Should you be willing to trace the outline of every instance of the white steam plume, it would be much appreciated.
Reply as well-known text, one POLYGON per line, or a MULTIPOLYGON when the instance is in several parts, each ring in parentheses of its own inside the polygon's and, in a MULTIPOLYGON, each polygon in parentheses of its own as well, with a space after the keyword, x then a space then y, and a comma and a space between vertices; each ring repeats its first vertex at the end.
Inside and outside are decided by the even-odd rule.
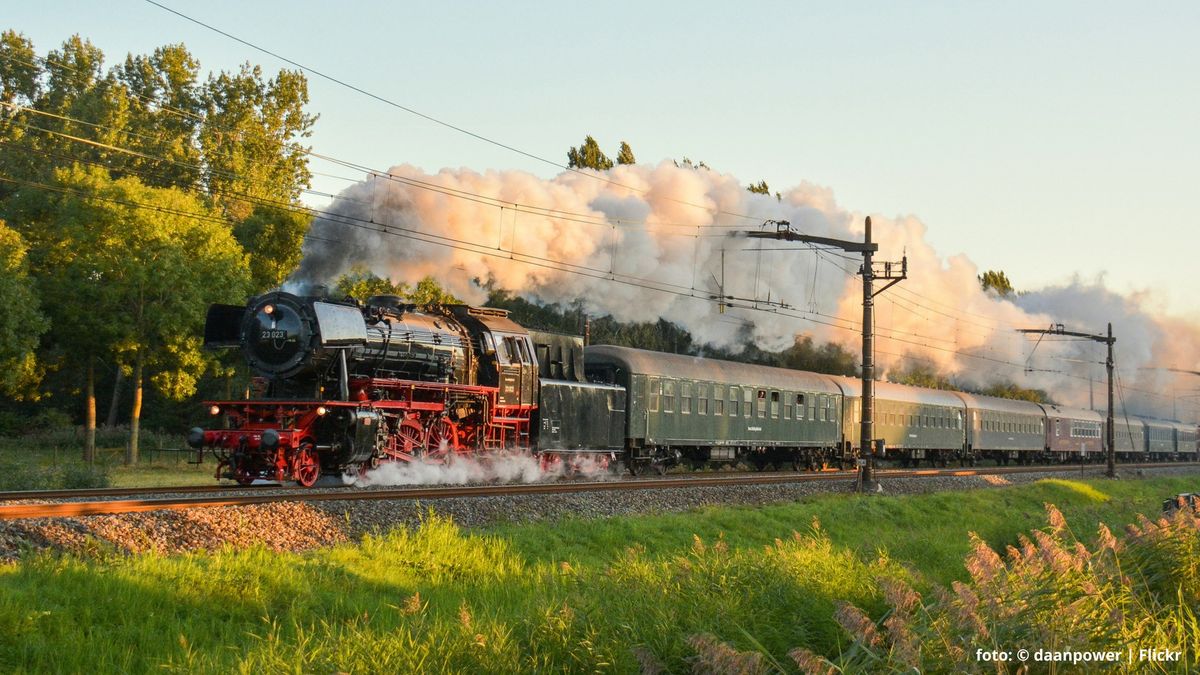
MULTIPOLYGON (((622 165, 601 174, 606 180, 567 171, 548 181, 520 171, 443 170, 432 176, 406 164, 347 188, 325 216, 314 221, 303 261, 291 283, 330 283, 356 265, 382 276, 411 283, 430 275, 456 295, 476 304, 486 299, 486 288, 505 289, 542 304, 581 301, 588 312, 627 321, 670 320, 689 330, 700 343, 736 348, 751 342, 769 350, 789 346, 799 332, 857 350, 861 312, 860 258, 836 251, 812 252, 794 244, 729 235, 760 228, 766 219, 787 220, 796 231, 833 238, 862 240, 864 215, 840 208, 829 189, 805 183, 782 192, 780 198, 750 193, 731 175, 664 162, 658 165, 622 165), (743 300, 723 315, 713 300, 722 278, 724 295, 789 305, 781 311, 752 311, 743 300)), ((978 267, 964 255, 942 256, 927 242, 925 225, 915 217, 873 217, 873 238, 881 246, 876 260, 897 260, 906 252, 910 278, 876 298, 877 362, 885 370, 918 358, 963 384, 985 384, 999 379, 1048 390, 1060 403, 1088 405, 1088 366, 1061 359, 1103 361, 1103 353, 1090 343, 1043 342, 1030 359, 1032 342, 1014 330, 1063 323, 1068 329, 1102 334, 1111 320, 1130 411, 1170 416, 1173 396, 1200 388, 1200 379, 1138 368, 1160 366, 1200 370, 1200 325, 1153 314, 1146 295, 1121 296, 1104 289, 1103 279, 1038 290, 1006 300, 981 290, 978 267)), ((1180 410, 1194 410, 1198 399, 1192 397, 1180 410)), ((1095 379, 1103 381, 1103 368, 1096 365, 1095 379)))
MULTIPOLYGON (((539 459, 527 453, 491 455, 479 458, 459 456, 447 463, 418 460, 410 462, 388 462, 359 476, 345 476, 343 482, 361 487, 373 486, 426 485, 459 485, 495 482, 504 483, 533 483, 557 480, 569 472, 561 462, 543 467, 539 459)), ((569 474, 599 480, 613 475, 609 470, 590 460, 574 464, 569 474)))

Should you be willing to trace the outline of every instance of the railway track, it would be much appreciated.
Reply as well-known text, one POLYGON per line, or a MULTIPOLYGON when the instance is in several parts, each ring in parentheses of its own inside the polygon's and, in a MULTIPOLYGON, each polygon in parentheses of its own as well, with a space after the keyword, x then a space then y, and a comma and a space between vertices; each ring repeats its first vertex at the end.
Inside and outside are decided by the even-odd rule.
POLYGON ((24 491, 0 491, 0 502, 17 500, 66 499, 115 497, 138 495, 173 494, 202 494, 218 492, 272 489, 290 491, 309 490, 314 488, 303 488, 298 486, 262 485, 243 486, 232 484, 226 485, 201 485, 146 487, 75 489, 24 491))
MULTIPOLYGON (((847 471, 830 471, 819 473, 744 473, 708 476, 664 477, 600 481, 392 488, 357 490, 332 490, 270 486, 252 487, 192 486, 185 488, 125 488, 83 491, 0 492, 0 501, 20 500, 26 503, 0 504, 0 520, 52 517, 70 517, 261 504, 279 501, 421 500, 512 495, 561 494, 594 491, 614 491, 737 485, 755 485, 854 480, 855 473, 847 471), (40 499, 161 494, 173 495, 129 500, 116 499, 38 503, 27 503, 40 499), (203 496, 187 496, 220 491, 227 494, 203 496)), ((1024 473, 1075 473, 1100 469, 1099 464, 910 470, 906 469, 885 469, 874 472, 878 480, 928 477, 1006 475, 1024 473)), ((1126 469, 1200 466, 1199 462, 1122 465, 1126 469)))

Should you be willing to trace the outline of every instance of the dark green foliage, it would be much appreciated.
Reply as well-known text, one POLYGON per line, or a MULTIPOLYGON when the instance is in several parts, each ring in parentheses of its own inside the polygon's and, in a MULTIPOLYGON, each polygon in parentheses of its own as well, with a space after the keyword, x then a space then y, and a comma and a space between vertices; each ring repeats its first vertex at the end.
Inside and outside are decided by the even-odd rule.
POLYGON ((42 406, 38 407, 34 413, 32 405, 10 409, 0 410, 0 437, 17 437, 45 432, 54 429, 68 428, 71 424, 71 417, 59 409, 42 406))
POLYGON ((492 290, 486 303, 490 307, 494 307, 508 310, 513 320, 529 328, 569 334, 584 334, 586 315, 578 302, 566 308, 559 305, 541 305, 533 303, 503 290, 492 290))
POLYGON ((695 163, 685 156, 681 161, 674 161, 675 166, 681 168, 687 168, 697 170, 703 169, 706 170, 710 170, 710 168, 703 160, 695 163))
POLYGON ((757 183, 751 183, 747 188, 748 192, 765 195, 770 195, 770 188, 765 180, 762 180, 757 183))
POLYGON ((616 161, 620 165, 630 165, 637 163, 632 150, 628 143, 622 140, 619 150, 616 161))
POLYGON ((19 234, 0 221, 0 392, 15 397, 36 398, 41 374, 35 354, 41 336, 49 326, 46 316, 39 310, 40 302, 34 283, 28 273, 25 242, 19 234))
POLYGON ((998 271, 988 270, 978 277, 984 291, 994 290, 999 296, 1004 297, 1011 295, 1014 291, 1013 286, 1003 271, 998 271))
POLYGON ((947 377, 936 371, 933 367, 920 362, 910 361, 902 370, 889 372, 888 376, 890 381, 900 384, 936 389, 959 390, 947 377))
POLYGON ((538 305, 503 291, 493 291, 489 297, 487 305, 509 310, 514 321, 529 327, 566 333, 582 334, 587 330, 591 344, 606 344, 713 358, 785 368, 841 375, 855 375, 857 368, 857 356, 837 343, 828 343, 817 346, 811 336, 799 335, 792 346, 780 352, 768 352, 750 343, 738 351, 698 344, 687 330, 673 323, 661 319, 656 322, 622 323, 609 316, 588 319, 579 303, 566 307, 558 305, 538 305))
MULTIPOLYGON (((316 119, 302 110, 309 99, 304 75, 284 70, 272 79, 248 64, 235 73, 218 72, 202 83, 200 65, 182 44, 164 45, 148 55, 131 55, 109 69, 99 48, 77 35, 40 59, 26 37, 7 30, 0 37, 0 100, 21 107, 0 109, 0 175, 23 182, 0 181, 0 215, 28 246, 29 271, 51 325, 38 345, 45 324, 34 317, 22 321, 24 341, 38 344, 36 364, 24 355, 16 362, 0 343, 1 380, 37 380, 43 367, 48 371, 39 393, 82 415, 88 366, 97 366, 97 398, 104 402, 117 367, 127 371, 126 398, 141 390, 139 383, 149 378, 167 398, 181 398, 208 387, 197 380, 206 371, 223 378, 226 370, 199 348, 198 332, 208 301, 240 302, 249 291, 276 286, 298 261, 308 216, 296 212, 300 191, 308 185, 307 149, 300 144, 316 119), (245 251, 255 254, 248 266, 245 251), (256 278, 247 284, 248 268, 256 278)), ((140 406, 133 399, 130 411, 131 435, 136 439, 140 406)), ((4 302, 30 313, 39 307, 36 297, 24 302, 4 302)))
POLYGON ((414 305, 449 304, 461 304, 460 300, 445 290, 431 277, 426 277, 420 280, 414 288, 403 282, 394 283, 389 279, 381 278, 363 267, 358 266, 340 277, 334 286, 335 296, 342 297, 350 297, 360 302, 364 302, 373 295, 395 295, 414 305))
POLYGON ((977 393, 995 397, 1049 404, 1055 403, 1045 390, 1023 388, 1011 382, 997 382, 977 393))
POLYGON ((298 265, 302 257, 302 248, 305 234, 311 222, 311 216, 300 210, 259 205, 254 207, 252 214, 234 228, 234 234, 250 257, 249 268, 251 272, 253 293, 264 292, 280 285, 298 265))
MULTIPOLYGON (((35 53, 32 43, 24 36, 11 30, 7 30, 0 34, 0 102, 11 103, 32 101, 37 98, 40 86, 39 77, 39 69, 35 61, 35 53)), ((0 108, 0 119, 5 119, 13 114, 9 108, 0 108)))
POLYGON ((579 148, 571 147, 568 152, 568 166, 572 168, 588 168, 598 170, 604 170, 611 169, 614 165, 612 160, 605 155, 594 138, 588 134, 579 148))
POLYGON ((316 117, 303 112, 308 100, 307 80, 299 71, 281 70, 274 79, 264 79, 261 67, 245 64, 238 73, 223 72, 211 77, 204 87, 205 119, 199 133, 200 147, 206 159, 203 179, 217 205, 233 220, 242 220, 249 216, 256 204, 271 203, 285 206, 295 203, 302 189, 308 187, 311 176, 308 166, 308 149, 298 141, 309 136, 316 117))

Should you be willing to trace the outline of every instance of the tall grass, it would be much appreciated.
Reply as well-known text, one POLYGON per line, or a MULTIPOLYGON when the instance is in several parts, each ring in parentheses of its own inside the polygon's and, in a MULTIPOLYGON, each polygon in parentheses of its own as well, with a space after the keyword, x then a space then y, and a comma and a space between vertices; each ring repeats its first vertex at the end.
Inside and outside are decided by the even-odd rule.
POLYGON ((1069 528, 1049 528, 1020 539, 1027 510, 1046 520, 1040 503, 1053 495, 1075 525, 1120 517, 1182 488, 1186 479, 1138 482, 1049 483, 997 491, 887 499, 829 496, 774 507, 709 509, 691 514, 509 526, 471 533, 440 517, 343 546, 300 554, 278 554, 259 549, 173 556, 116 554, 98 543, 91 558, 39 555, 0 568, 0 672, 543 672, 796 672, 801 664, 849 672, 902 670, 914 664, 928 671, 979 670, 966 656, 968 646, 1006 643, 1026 635, 1060 641, 1128 639, 1145 648, 1195 636, 1195 541, 1154 521, 1139 522, 1120 544, 1075 539, 1069 528), (1093 633, 1101 606, 1085 590, 1089 581, 1123 609, 1118 633, 1093 633), (1133 587, 1117 586, 1107 567, 1117 563, 1133 587), (912 534, 914 513, 934 538, 912 534), (954 555, 957 570, 941 569, 941 559, 954 555), (1005 507, 1019 516, 1002 526, 1005 507), (1070 594, 1053 584, 1070 583, 1070 594))
MULTIPOLYGON (((1074 534, 1056 506, 1045 504, 1049 526, 1022 536, 1001 555, 973 534, 972 549, 965 562, 970 582, 954 582, 949 590, 937 588, 930 601, 895 579, 881 580, 890 608, 879 623, 848 601, 838 606, 837 621, 853 641, 850 648, 831 660, 808 648, 798 648, 791 655, 805 673, 865 672, 1011 672, 1028 666, 1010 655, 1018 648, 1083 653, 1116 652, 1117 661, 1068 663, 1074 666, 1125 672, 1193 672, 1200 662, 1200 624, 1195 613, 1200 601, 1197 567, 1200 563, 1200 517, 1188 507, 1153 521, 1142 515, 1121 540, 1101 524, 1095 545, 1090 548, 1074 534), (1155 662, 1142 658, 1143 650, 1175 654, 1171 661, 1155 662), (980 659, 979 651, 1009 653, 1009 663, 980 659)), ((1033 655, 1035 669, 1054 667, 1033 655)))

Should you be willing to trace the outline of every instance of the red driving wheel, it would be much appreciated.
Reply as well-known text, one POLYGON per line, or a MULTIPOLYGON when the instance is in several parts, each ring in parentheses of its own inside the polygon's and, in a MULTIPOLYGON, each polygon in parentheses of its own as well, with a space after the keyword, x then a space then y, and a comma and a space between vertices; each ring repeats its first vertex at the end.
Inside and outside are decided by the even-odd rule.
POLYGON ((314 445, 310 442, 305 442, 296 450, 293 461, 293 474, 297 482, 304 487, 312 487, 320 476, 320 464, 319 457, 314 445))

